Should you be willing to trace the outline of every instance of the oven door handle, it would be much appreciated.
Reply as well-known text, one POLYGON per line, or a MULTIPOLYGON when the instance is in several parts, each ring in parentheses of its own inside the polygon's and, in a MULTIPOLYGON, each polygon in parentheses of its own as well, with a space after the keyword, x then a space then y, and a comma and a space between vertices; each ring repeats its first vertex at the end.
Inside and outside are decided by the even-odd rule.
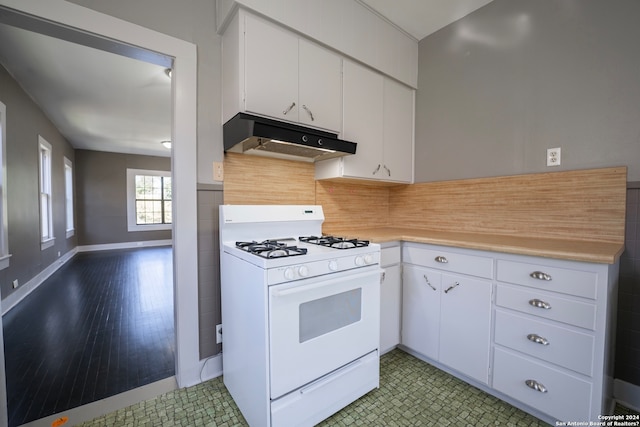
POLYGON ((279 290, 277 289, 272 291, 272 296, 277 297, 282 297, 309 291, 314 289, 326 287, 327 285, 325 281, 318 283, 289 288, 287 289, 279 290))

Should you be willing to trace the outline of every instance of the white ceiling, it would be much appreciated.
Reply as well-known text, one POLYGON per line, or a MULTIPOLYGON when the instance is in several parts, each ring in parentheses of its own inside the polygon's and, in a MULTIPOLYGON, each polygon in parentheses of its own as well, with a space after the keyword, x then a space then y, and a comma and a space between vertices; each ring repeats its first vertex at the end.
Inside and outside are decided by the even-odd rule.
MULTIPOLYGON (((171 140, 171 83, 163 67, 127 57, 39 34, 0 23, 0 62, 20 84, 73 146, 80 149, 163 156, 169 156, 171 151, 161 146, 161 141, 171 140)), ((359 0, 419 40, 483 6, 493 0, 359 0)))
POLYGON ((422 39, 438 30, 489 3, 494 0, 359 0, 418 40, 422 39))

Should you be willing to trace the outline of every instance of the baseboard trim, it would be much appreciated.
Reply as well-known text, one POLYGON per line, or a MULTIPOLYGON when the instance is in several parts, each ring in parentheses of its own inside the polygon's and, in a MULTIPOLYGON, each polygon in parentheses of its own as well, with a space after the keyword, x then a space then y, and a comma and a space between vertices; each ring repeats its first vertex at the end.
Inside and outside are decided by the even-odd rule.
POLYGON ((8 312, 33 291, 42 283, 61 267, 75 256, 78 251, 77 247, 70 250, 52 263, 26 283, 19 287, 2 301, 2 315, 4 316, 8 312))
POLYGON ((640 412, 640 386, 633 384, 627 382, 619 379, 614 379, 614 398, 617 402, 626 407, 635 411, 640 412))
POLYGON ((78 252, 85 252, 98 251, 109 250, 128 249, 145 247, 166 246, 171 246, 173 242, 172 239, 166 239, 162 240, 142 241, 129 242, 115 243, 106 244, 86 245, 78 246, 77 249, 78 252))

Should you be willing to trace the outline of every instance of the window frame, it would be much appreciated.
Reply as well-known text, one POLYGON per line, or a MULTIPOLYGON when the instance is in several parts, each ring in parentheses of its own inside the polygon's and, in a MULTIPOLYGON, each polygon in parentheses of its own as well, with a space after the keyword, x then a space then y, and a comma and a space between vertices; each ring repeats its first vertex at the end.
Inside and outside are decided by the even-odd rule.
POLYGON ((40 135, 38 135, 38 154, 39 176, 39 201, 40 223, 41 251, 53 246, 55 242, 53 214, 53 206, 52 157, 53 153, 52 146, 49 142, 40 135), (46 215, 48 229, 46 236, 44 233, 43 220, 46 215), (43 196, 47 196, 48 200, 47 207, 43 207, 43 196), (47 158, 43 157, 43 152, 48 152, 47 158))
POLYGON ((8 210, 6 186, 7 179, 6 154, 6 122, 6 105, 0 102, 0 185, 0 270, 9 267, 11 254, 9 253, 8 232, 8 210))
POLYGON ((63 158, 63 165, 65 188, 65 223, 66 239, 75 235, 75 223, 74 200, 74 191, 73 168, 73 162, 65 156, 63 158))
POLYGON ((153 176, 172 177, 172 171, 133 169, 127 168, 127 228, 128 232, 148 231, 171 230, 173 229, 173 224, 145 224, 141 225, 137 224, 136 215, 136 204, 135 177, 138 175, 153 176))

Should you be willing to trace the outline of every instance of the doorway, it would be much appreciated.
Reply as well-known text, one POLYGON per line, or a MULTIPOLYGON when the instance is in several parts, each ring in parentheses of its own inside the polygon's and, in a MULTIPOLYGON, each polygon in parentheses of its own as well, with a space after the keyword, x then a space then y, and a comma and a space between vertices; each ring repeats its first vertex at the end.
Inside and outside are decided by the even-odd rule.
MULTIPOLYGON (((0 19, 32 30, 52 33, 59 37, 72 39, 76 42, 88 43, 105 50, 138 56, 160 54, 173 59, 172 92, 173 127, 172 140, 181 142, 175 145, 172 158, 174 210, 173 257, 173 277, 175 301, 176 361, 176 379, 179 386, 197 384, 200 365, 197 339, 198 319, 192 308, 197 306, 197 249, 193 243, 196 239, 196 123, 196 52, 193 44, 180 40, 59 0, 44 2, 13 0, 0 0, 0 19)), ((3 408, 2 424, 6 425, 6 408, 3 408)), ((1 380, 4 386, 4 371, 1 380)))

